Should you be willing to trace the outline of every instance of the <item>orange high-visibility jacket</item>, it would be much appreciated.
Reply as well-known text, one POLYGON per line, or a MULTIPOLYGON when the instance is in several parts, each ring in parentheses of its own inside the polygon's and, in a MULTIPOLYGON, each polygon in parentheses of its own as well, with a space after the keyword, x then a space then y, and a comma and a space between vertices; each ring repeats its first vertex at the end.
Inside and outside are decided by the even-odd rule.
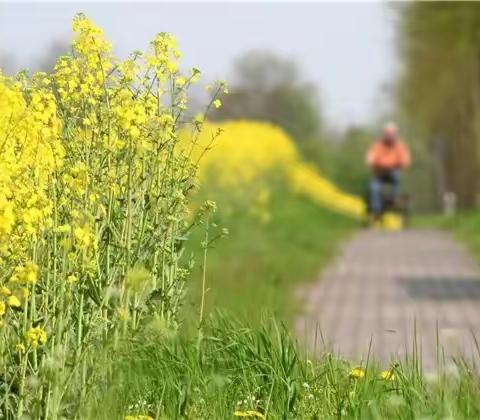
POLYGON ((411 157, 409 148, 403 140, 399 139, 396 140, 390 145, 385 144, 381 139, 375 141, 368 151, 366 158, 366 164, 370 167, 389 170, 392 169, 402 169, 408 167, 411 163, 411 157))

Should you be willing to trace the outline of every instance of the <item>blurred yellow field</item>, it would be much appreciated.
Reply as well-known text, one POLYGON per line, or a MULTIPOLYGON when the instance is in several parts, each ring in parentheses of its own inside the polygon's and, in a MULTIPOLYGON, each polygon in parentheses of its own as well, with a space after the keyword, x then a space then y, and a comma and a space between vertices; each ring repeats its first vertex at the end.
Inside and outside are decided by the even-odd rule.
POLYGON ((292 139, 285 132, 279 128, 267 123, 250 121, 235 121, 221 124, 207 124, 200 137, 197 147, 200 151, 208 146, 213 134, 219 130, 222 132, 214 142, 210 150, 201 161, 200 170, 200 176, 211 175, 220 186, 230 190, 234 194, 247 190, 258 189, 259 194, 266 194, 269 178, 273 173, 284 177, 293 192, 304 195, 320 205, 360 220, 365 214, 365 205, 362 198, 343 192, 327 179, 314 167, 303 162, 292 139))

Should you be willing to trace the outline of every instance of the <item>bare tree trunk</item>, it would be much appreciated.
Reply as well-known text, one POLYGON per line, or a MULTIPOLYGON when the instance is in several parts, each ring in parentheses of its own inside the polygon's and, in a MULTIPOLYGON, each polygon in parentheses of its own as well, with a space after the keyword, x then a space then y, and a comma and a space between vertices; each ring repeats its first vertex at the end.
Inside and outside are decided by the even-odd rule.
POLYGON ((439 133, 437 134, 433 134, 432 138, 430 142, 433 158, 433 174, 437 205, 440 206, 442 205, 442 201, 444 194, 450 189, 447 189, 447 180, 445 167, 446 155, 446 140, 444 134, 439 133))
POLYGON ((472 130, 474 146, 475 165, 473 169, 472 177, 475 181, 474 189, 475 201, 475 207, 478 207, 480 191, 479 191, 477 178, 480 165, 480 53, 477 51, 474 63, 471 94, 472 108, 472 130))

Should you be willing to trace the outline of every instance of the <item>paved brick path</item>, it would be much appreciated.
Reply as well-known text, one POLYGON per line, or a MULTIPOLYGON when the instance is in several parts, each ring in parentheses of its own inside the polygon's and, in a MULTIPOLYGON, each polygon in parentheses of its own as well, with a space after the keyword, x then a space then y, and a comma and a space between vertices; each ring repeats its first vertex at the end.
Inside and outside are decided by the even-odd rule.
POLYGON ((445 233, 432 231, 407 231, 397 232, 363 231, 347 244, 335 262, 324 271, 319 281, 304 291, 306 306, 305 314, 297 321, 298 335, 313 343, 317 329, 316 349, 327 348, 355 360, 365 359, 372 339, 372 349, 378 361, 387 361, 392 357, 404 357, 406 352, 411 353, 415 326, 425 368, 434 367, 436 358, 437 331, 445 359, 452 355, 462 355, 469 358, 478 357, 471 331, 480 339, 480 269, 465 249, 445 233))

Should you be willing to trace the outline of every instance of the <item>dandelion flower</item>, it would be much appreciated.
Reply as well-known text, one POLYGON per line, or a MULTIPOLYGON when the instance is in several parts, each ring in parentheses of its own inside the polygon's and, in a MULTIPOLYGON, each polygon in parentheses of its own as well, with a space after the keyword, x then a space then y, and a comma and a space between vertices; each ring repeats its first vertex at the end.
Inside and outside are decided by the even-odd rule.
POLYGON ((395 379, 395 375, 393 369, 389 369, 389 370, 384 371, 381 373, 381 377, 383 380, 392 381, 395 379))
POLYGON ((151 416, 147 415, 127 415, 129 416, 125 416, 124 420, 153 420, 153 418, 151 416))
POLYGON ((365 371, 363 368, 359 367, 356 367, 352 369, 350 373, 350 377, 353 378, 357 379, 362 378, 365 376, 365 371))
POLYGON ((235 411, 234 414, 235 417, 252 417, 256 418, 265 419, 265 415, 260 412, 253 410, 250 410, 246 411, 235 411))

